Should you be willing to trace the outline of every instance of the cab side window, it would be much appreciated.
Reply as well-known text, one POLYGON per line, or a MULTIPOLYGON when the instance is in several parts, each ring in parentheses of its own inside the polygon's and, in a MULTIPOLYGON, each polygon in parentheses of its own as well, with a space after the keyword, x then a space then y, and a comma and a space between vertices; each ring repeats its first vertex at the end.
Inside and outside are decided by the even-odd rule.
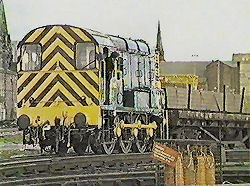
POLYGON ((37 44, 26 44, 22 46, 21 53, 21 70, 26 71, 40 70, 41 68, 41 46, 37 44))
POLYGON ((84 68, 89 69, 95 68, 96 67, 95 54, 95 45, 92 43, 77 43, 76 48, 76 68, 80 70, 84 68))

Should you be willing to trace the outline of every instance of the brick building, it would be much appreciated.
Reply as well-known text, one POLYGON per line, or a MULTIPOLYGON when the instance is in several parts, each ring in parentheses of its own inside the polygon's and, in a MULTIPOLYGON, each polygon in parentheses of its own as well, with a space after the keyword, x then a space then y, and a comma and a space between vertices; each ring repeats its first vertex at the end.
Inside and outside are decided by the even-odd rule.
POLYGON ((237 65, 239 68, 239 84, 240 90, 242 90, 244 86, 246 90, 246 92, 247 98, 246 96, 247 106, 248 110, 250 110, 250 53, 241 53, 237 54, 233 54, 232 60, 233 62, 233 64, 237 65))
POLYGON ((233 54, 232 61, 234 65, 238 65, 239 67, 239 71, 240 75, 239 80, 240 84, 240 88, 241 90, 244 86, 246 89, 249 96, 250 94, 250 53, 240 53, 238 54, 233 54))
POLYGON ((206 75, 207 82, 207 86, 209 91, 223 92, 223 88, 225 84, 226 87, 226 91, 228 91, 234 93, 240 93, 239 80, 239 66, 236 66, 231 63, 233 62, 223 62, 216 60, 218 61, 213 61, 209 64, 206 67, 205 75, 206 75))

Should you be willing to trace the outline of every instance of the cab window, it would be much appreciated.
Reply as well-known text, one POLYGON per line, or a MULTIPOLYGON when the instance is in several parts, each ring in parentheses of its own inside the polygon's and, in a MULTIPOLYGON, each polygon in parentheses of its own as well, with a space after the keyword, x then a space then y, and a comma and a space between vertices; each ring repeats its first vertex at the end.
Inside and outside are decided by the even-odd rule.
POLYGON ((77 43, 76 48, 76 67, 77 69, 81 69, 85 68, 87 69, 91 69, 96 67, 95 54, 95 45, 92 43, 77 43))
POLYGON ((40 70, 41 66, 41 46, 37 44, 26 44, 22 46, 21 53, 21 68, 23 71, 27 71, 40 70))

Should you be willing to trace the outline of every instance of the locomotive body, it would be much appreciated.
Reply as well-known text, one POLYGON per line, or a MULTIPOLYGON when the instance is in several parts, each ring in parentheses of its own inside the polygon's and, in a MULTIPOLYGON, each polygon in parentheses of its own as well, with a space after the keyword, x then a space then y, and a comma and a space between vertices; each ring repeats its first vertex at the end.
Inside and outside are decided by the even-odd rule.
POLYGON ((145 41, 128 39, 117 36, 107 35, 94 31, 66 25, 50 25, 35 29, 28 33, 18 45, 20 52, 18 67, 18 125, 23 131, 24 143, 34 144, 39 143, 42 150, 65 154, 71 145, 78 154, 84 153, 88 144, 95 153, 105 152, 110 155, 116 148, 126 154, 131 151, 144 152, 150 149, 157 130, 164 124, 164 93, 161 89, 158 76, 159 70, 159 56, 152 52, 145 41))

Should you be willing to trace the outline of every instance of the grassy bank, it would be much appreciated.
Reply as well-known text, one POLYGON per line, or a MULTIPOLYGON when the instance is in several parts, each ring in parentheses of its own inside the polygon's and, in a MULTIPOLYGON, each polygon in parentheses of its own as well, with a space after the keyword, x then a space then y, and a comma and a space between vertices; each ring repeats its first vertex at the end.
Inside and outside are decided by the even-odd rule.
POLYGON ((0 139, 0 159, 8 159, 17 156, 28 155, 37 154, 38 152, 38 150, 32 149, 26 149, 24 145, 22 145, 23 139, 21 135, 12 135, 8 136, 1 136, 0 139))

